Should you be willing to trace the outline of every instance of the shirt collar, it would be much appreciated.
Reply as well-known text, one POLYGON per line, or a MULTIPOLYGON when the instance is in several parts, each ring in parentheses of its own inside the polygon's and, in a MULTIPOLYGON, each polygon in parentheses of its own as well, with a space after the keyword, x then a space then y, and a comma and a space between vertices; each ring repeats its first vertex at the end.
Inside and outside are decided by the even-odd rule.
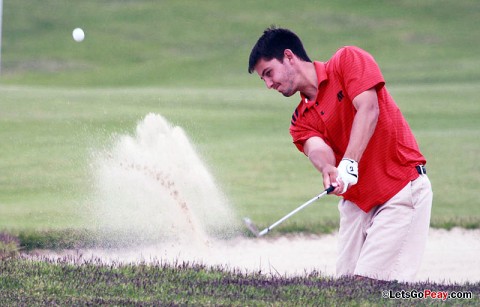
POLYGON ((315 61, 314 64, 317 76, 318 81, 318 85, 319 85, 325 81, 328 80, 328 76, 327 75, 325 65, 327 63, 315 61))
MULTIPOLYGON (((313 62, 317 76, 318 84, 318 86, 329 79, 328 78, 326 71, 325 64, 327 63, 316 61, 313 62)), ((307 100, 305 96, 301 93, 300 93, 302 101, 306 106, 310 106, 312 102, 311 100, 307 100)))

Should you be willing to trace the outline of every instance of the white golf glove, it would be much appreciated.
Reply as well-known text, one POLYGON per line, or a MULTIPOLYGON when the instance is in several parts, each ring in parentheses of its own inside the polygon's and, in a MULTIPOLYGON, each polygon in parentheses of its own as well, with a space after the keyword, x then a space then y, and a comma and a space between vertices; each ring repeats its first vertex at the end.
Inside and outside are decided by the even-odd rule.
POLYGON ((358 162, 354 160, 346 158, 342 159, 337 168, 338 172, 338 174, 337 181, 341 180, 344 183, 343 190, 341 193, 342 194, 346 192, 349 186, 354 185, 358 182, 358 162))

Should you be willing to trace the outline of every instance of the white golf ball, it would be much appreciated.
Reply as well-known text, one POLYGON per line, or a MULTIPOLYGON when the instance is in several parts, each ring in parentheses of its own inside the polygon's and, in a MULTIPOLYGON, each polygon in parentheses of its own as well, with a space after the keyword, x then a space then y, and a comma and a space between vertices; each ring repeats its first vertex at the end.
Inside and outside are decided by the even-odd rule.
POLYGON ((84 31, 80 28, 75 28, 72 33, 73 38, 76 42, 80 42, 84 40, 85 36, 85 35, 84 31))

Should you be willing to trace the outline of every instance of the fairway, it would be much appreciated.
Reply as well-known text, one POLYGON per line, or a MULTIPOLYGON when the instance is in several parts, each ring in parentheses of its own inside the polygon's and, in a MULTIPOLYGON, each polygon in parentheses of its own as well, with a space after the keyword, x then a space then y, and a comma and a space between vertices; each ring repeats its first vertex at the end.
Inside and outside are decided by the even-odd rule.
MULTIPOLYGON (((292 107, 297 102, 294 98, 279 102, 276 93, 255 89, 142 88, 128 89, 56 89, 10 86, 1 86, 0 91, 2 113, 0 119, 0 137, 7 142, 2 142, 0 206, 0 224, 4 229, 19 230, 82 228, 90 226, 84 212, 89 205, 92 191, 91 171, 92 153, 109 147, 117 134, 133 135, 138 122, 151 112, 160 114, 176 125, 183 127, 239 216, 248 215, 262 226, 266 226, 321 191, 321 176, 312 169, 307 159, 294 148, 288 133, 288 125, 292 107)), ((480 180, 479 168, 467 161, 473 161, 480 149, 480 143, 476 141, 480 135, 480 109, 476 101, 480 86, 472 84, 441 84, 418 86, 399 85, 389 87, 408 120, 428 161, 427 166, 435 194, 432 218, 433 225, 442 226, 457 225, 477 228, 480 220, 475 190, 480 180), (460 95, 463 103, 452 104, 460 95)), ((337 217, 337 197, 329 196, 288 221, 276 231, 328 232, 335 229, 337 217)))
MULTIPOLYGON (((325 61, 342 45, 357 45, 369 51, 377 60, 387 81, 387 86, 409 122, 428 161, 427 166, 434 192, 432 226, 449 228, 455 226, 478 228, 480 223, 479 202, 475 194, 480 178, 480 171, 475 162, 479 151, 480 108, 476 100, 480 93, 480 62, 478 56, 480 5, 478 1, 321 1, 313 8, 311 1, 282 2, 278 5, 254 1, 238 3, 216 0, 193 4, 188 1, 107 1, 101 4, 92 0, 80 2, 47 0, 43 1, 4 1, 1 74, 0 80, 0 150, 0 229, 23 231, 81 229, 92 227, 87 212, 92 200, 92 154, 110 147, 118 135, 134 135, 137 124, 149 113, 156 113, 184 129, 239 216, 248 215, 261 226, 266 226, 315 195, 322 189, 320 176, 291 144, 288 127, 292 112, 299 98, 285 99, 272 91, 266 91, 259 77, 247 74, 247 58, 254 41, 269 24, 292 28, 304 39, 306 48, 315 60, 325 61), (85 38, 80 44, 72 39, 72 30, 80 26, 85 32, 85 38)), ((338 222, 337 199, 332 196, 322 200, 283 224, 278 233, 296 231, 320 233, 335 231, 338 222)))

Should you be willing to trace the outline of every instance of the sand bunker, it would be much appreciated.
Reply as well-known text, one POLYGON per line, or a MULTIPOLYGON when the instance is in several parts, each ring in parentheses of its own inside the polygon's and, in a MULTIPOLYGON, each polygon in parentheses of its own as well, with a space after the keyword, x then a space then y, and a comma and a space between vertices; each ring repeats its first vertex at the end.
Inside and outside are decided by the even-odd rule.
MULTIPOLYGON (((246 272, 261 272, 267 274, 278 274, 284 276, 302 275, 312 271, 316 271, 328 276, 335 275, 336 247, 337 240, 336 234, 319 236, 289 236, 274 238, 263 238, 259 239, 238 237, 230 240, 211 240, 207 242, 173 242, 132 249, 90 249, 70 251, 53 252, 41 255, 53 259, 69 255, 74 258, 87 261, 98 258, 107 263, 137 263, 141 262, 150 263, 158 262, 167 263, 189 262, 240 270, 246 272)), ((476 282, 480 281, 480 230, 472 230, 454 229, 450 231, 444 230, 431 229, 422 267, 417 277, 417 281, 431 281, 443 283, 453 283, 476 282)))

